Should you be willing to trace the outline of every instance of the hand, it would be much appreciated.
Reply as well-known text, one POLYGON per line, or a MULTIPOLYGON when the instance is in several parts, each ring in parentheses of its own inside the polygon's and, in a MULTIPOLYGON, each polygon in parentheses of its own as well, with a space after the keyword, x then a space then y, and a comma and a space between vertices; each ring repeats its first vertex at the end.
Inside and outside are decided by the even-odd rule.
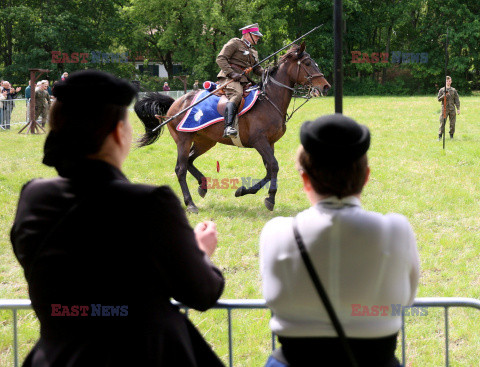
POLYGON ((21 87, 17 87, 16 90, 17 93, 21 91, 21 87))
POLYGON ((229 74, 229 76, 230 78, 236 81, 240 81, 241 77, 242 79, 242 74, 240 74, 234 71, 229 74))
POLYGON ((196 237, 197 243, 199 248, 203 251, 210 257, 212 256, 217 246, 217 235, 216 224, 211 221, 207 221, 200 223, 195 227, 194 232, 196 237))
POLYGON ((457 114, 460 115, 460 110, 457 110, 457 114))

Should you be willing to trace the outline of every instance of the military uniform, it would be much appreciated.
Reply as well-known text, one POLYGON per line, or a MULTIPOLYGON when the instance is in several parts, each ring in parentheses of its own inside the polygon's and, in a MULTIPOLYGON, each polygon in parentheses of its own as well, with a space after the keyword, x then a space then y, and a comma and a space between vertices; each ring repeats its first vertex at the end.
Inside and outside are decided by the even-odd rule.
MULTIPOLYGON (((232 72, 241 73, 247 68, 254 66, 259 61, 258 57, 258 53, 248 41, 237 38, 233 38, 225 45, 217 57, 216 61, 221 69, 217 76, 217 78, 229 81, 232 72)), ((247 77, 243 75, 240 81, 234 81, 225 87, 225 92, 230 102, 234 102, 238 108, 241 101, 243 93, 243 87, 248 81, 247 77)), ((258 66, 252 71, 256 74, 261 76, 263 72, 262 66, 258 66)))
POLYGON ((47 119, 48 112, 50 104, 51 104, 50 100, 50 96, 47 90, 39 89, 35 91, 35 121, 37 120, 39 116, 42 116, 42 126, 45 126, 47 119))
MULTIPOLYGON (((446 114, 449 119, 450 123, 450 128, 449 133, 452 138, 455 132, 456 114, 456 109, 460 110, 460 103, 458 93, 455 88, 451 87, 446 89, 448 93, 447 97, 446 114)), ((446 118, 444 122, 443 109, 444 94, 445 86, 439 90, 437 97, 438 101, 442 102, 442 111, 439 120, 440 120, 439 137, 445 132, 445 128, 446 118)))
MULTIPOLYGON (((223 88, 228 99, 225 109, 224 117, 225 121, 225 128, 223 137, 233 137, 237 136, 238 132, 233 126, 238 108, 241 102, 243 93, 243 88, 249 81, 246 75, 241 75, 245 69, 250 68, 258 63, 258 53, 253 46, 254 46, 260 37, 263 37, 259 30, 258 24, 255 23, 240 29, 243 35, 242 39, 238 38, 233 38, 226 43, 217 57, 216 61, 221 70, 217 76, 221 84, 229 83, 223 88)), ((256 75, 262 75, 264 69, 258 65, 252 70, 256 75)))

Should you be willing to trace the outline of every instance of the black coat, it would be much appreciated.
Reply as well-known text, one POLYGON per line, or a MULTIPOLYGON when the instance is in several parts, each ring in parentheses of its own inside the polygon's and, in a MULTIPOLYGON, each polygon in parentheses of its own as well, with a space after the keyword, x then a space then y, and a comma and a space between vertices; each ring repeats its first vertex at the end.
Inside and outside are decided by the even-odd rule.
POLYGON ((101 161, 88 160, 79 165, 71 178, 35 179, 23 186, 11 235, 14 252, 25 271, 32 305, 41 323, 41 338, 23 365, 37 367, 72 366, 213 366, 222 365, 184 315, 169 302, 171 297, 197 310, 205 310, 214 305, 223 292, 224 280, 221 273, 197 246, 194 233, 177 198, 170 188, 131 184, 119 170, 101 161), (202 358, 209 361, 198 364, 202 358))
MULTIPOLYGON (((3 104, 3 109, 13 109, 14 106, 15 108, 15 102, 13 102, 13 99, 15 99, 17 95, 17 92, 11 93, 9 89, 6 97, 6 101, 11 101, 12 99, 12 102, 8 102, 3 104)), ((0 92, 4 90, 6 88, 0 88, 0 92)))

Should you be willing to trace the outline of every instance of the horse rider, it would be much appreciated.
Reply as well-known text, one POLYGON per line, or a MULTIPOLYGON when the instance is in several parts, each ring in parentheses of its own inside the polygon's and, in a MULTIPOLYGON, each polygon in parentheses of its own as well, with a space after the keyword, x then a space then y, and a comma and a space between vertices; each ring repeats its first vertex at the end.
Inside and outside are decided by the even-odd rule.
MULTIPOLYGON (((241 73, 247 68, 253 67, 258 61, 258 53, 254 46, 256 46, 259 40, 263 35, 260 33, 258 24, 256 23, 247 26, 240 29, 242 32, 242 38, 232 38, 225 44, 217 57, 216 61, 221 70, 217 76, 222 85, 231 80, 234 80, 223 89, 228 99, 224 113, 225 127, 223 137, 233 137, 237 136, 238 132, 233 126, 243 94, 243 87, 249 82, 246 76, 241 73)), ((261 76, 264 69, 260 66, 256 66, 252 71, 257 75, 261 76)))

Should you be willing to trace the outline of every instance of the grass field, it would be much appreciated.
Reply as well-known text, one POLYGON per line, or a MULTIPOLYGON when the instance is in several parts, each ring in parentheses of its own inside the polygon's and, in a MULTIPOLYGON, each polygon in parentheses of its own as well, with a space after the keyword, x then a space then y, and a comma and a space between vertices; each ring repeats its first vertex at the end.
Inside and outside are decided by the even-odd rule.
MULTIPOLYGON (((421 276, 418 297, 463 297, 480 298, 480 163, 480 96, 461 97, 462 113, 457 118, 457 132, 453 141, 447 139, 445 151, 437 138, 440 104, 433 97, 348 97, 344 99, 344 113, 371 128, 372 142, 369 157, 372 174, 362 199, 365 208, 383 213, 396 212, 403 214, 410 220, 416 234, 421 260, 421 276)), ((275 211, 270 212, 262 205, 267 190, 262 190, 256 195, 234 198, 234 189, 210 190, 204 200, 197 195, 195 179, 189 175, 190 190, 200 211, 199 215, 189 215, 191 224, 212 219, 216 222, 219 233, 219 247, 212 260, 224 271, 226 286, 222 299, 262 298, 258 265, 258 237, 265 222, 276 216, 290 216, 308 207, 294 164, 294 156, 299 142, 298 131, 302 122, 334 111, 334 98, 328 97, 307 103, 288 123, 286 135, 274 146, 280 169, 275 211)), ((34 177, 53 177, 56 171, 40 164, 45 135, 19 135, 19 125, 9 132, 0 131, 0 298, 20 299, 29 297, 23 273, 12 252, 9 237, 19 191, 23 183, 34 177)), ((124 171, 133 182, 170 185, 181 197, 181 192, 174 171, 176 156, 175 144, 166 131, 158 142, 146 148, 134 149, 125 164, 124 171)), ((407 366, 444 366, 443 310, 431 309, 426 317, 407 317, 407 366)), ((234 311, 235 366, 262 366, 270 351, 269 311, 234 311)), ((197 167, 212 179, 263 178, 264 170, 260 156, 255 151, 224 146, 217 146, 197 160, 197 167), (217 160, 221 171, 216 171, 217 160)), ((450 366, 478 366, 480 358, 480 311, 459 309, 450 311, 450 366)), ((224 311, 210 311, 202 314, 192 311, 191 317, 221 357, 227 363, 227 324, 224 311)), ((19 314, 21 354, 22 360, 38 336, 38 327, 33 311, 23 311, 19 314)), ((12 364, 12 313, 0 312, 0 367, 12 364)), ((132 111, 131 119, 137 134, 141 133, 141 125, 132 111)))

